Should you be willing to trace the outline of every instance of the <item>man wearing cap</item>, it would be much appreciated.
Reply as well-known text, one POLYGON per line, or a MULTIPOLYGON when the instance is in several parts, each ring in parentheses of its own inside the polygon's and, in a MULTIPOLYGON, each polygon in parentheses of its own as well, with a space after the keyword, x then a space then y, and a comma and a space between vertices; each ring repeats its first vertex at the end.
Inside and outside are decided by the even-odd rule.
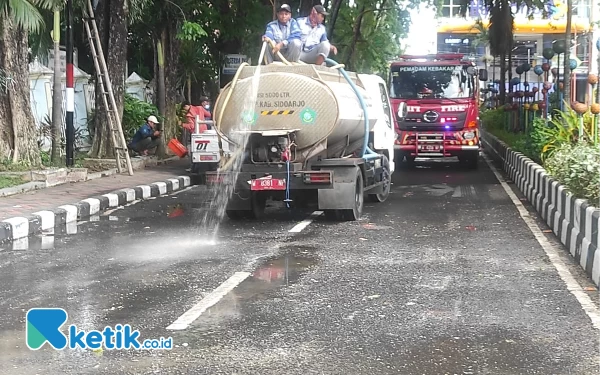
POLYGON ((327 35, 327 30, 323 24, 325 16, 329 15, 322 5, 317 5, 312 8, 309 17, 302 17, 297 19, 298 24, 302 32, 302 51, 300 55, 300 61, 311 64, 322 65, 332 50, 337 56, 337 48, 330 44, 327 35))
POLYGON ((267 24, 265 35, 263 37, 263 41, 269 42, 270 39, 276 44, 274 48, 267 48, 265 56, 269 64, 278 59, 277 52, 280 52, 284 58, 290 62, 297 62, 299 58, 301 50, 301 31, 296 20, 291 18, 291 7, 287 4, 282 4, 277 11, 277 17, 278 19, 267 24))
POLYGON ((135 151, 140 154, 144 155, 148 155, 149 151, 156 148, 159 144, 161 132, 157 130, 157 126, 159 123, 156 117, 152 115, 148 117, 146 122, 138 130, 128 145, 129 148, 135 151))

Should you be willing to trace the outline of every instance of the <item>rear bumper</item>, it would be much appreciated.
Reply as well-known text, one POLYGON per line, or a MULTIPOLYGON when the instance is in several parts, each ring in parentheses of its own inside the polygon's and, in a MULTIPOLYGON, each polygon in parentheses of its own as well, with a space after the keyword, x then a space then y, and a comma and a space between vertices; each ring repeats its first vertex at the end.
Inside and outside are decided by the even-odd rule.
POLYGON ((286 190, 292 191, 297 190, 333 189, 333 171, 296 171, 290 172, 289 181, 287 172, 274 172, 266 173, 244 172, 229 172, 223 173, 214 171, 206 172, 206 181, 207 185, 231 184, 235 181, 235 191, 252 190, 251 185, 251 181, 269 175, 272 179, 279 180, 285 180, 285 188, 267 189, 262 191, 273 193, 282 192, 286 190), (315 179, 310 182, 306 182, 308 173, 327 173, 330 178, 323 180, 315 179))

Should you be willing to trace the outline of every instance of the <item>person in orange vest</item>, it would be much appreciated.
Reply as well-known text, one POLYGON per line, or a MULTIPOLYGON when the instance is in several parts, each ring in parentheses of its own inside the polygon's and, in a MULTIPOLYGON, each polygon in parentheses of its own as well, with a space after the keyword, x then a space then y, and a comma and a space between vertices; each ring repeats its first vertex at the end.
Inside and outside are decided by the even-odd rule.
MULTIPOLYGON (((195 129, 195 119, 198 115, 200 122, 211 118, 211 113, 202 106, 194 106, 186 101, 182 103, 182 108, 185 115, 185 119, 182 123, 183 130, 182 133, 182 140, 183 144, 189 147, 191 140, 191 135, 195 129)), ((199 128, 201 133, 208 129, 207 124, 200 124, 199 128)))

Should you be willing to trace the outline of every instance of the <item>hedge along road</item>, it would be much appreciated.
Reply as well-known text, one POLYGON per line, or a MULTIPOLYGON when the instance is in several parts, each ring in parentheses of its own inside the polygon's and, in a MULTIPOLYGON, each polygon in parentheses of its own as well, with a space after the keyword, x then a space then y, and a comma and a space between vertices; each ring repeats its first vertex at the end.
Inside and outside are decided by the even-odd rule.
POLYGON ((173 195, 139 203, 77 226, 77 234, 53 238, 54 246, 18 251, 6 249, 0 252, 0 361, 6 374, 16 374, 46 371, 56 373, 274 373, 367 373, 438 374, 442 373, 533 374, 591 374, 598 370, 597 293, 584 289, 593 285, 548 234, 531 232, 537 224, 527 219, 527 210, 484 162, 479 171, 462 170, 453 164, 434 162, 395 174, 392 194, 385 204, 368 204, 363 221, 339 223, 325 221, 322 215, 271 208, 268 220, 257 222, 231 222, 224 219, 215 243, 198 233, 199 211, 204 210, 206 192, 198 186, 173 195), (57 351, 50 349, 31 351, 25 346, 24 316, 29 307, 63 307, 69 312, 69 324, 78 324, 79 328, 95 329, 127 323, 140 330, 142 338, 173 337, 174 348, 167 351, 57 351))

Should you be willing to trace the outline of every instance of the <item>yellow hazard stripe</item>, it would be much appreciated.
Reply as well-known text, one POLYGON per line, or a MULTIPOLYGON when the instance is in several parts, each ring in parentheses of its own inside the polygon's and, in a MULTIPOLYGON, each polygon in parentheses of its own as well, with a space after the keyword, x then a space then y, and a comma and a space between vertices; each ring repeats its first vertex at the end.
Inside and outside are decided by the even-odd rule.
POLYGON ((284 110, 282 111, 261 111, 261 115, 265 116, 274 115, 289 115, 294 113, 296 111, 292 110, 284 110))

